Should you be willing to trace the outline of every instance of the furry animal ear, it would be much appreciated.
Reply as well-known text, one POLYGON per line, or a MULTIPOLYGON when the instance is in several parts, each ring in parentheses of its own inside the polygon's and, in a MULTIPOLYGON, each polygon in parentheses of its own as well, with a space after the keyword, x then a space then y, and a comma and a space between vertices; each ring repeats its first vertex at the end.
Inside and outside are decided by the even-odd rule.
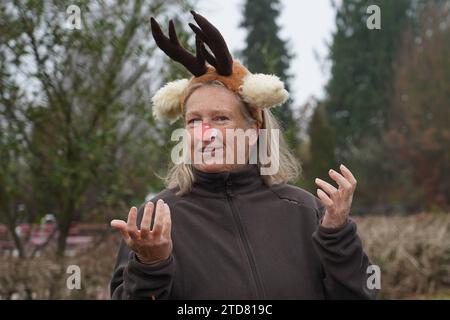
POLYGON ((284 103, 289 97, 289 92, 284 88, 284 84, 276 75, 256 74, 250 74, 244 78, 243 83, 240 88, 240 94, 245 101, 258 108, 270 108, 278 106, 284 103))
POLYGON ((166 119, 174 121, 180 117, 182 113, 180 102, 181 97, 187 87, 189 80, 187 79, 182 79, 174 81, 168 83, 161 88, 156 93, 152 98, 153 110, 153 115, 155 119, 159 120, 166 119))

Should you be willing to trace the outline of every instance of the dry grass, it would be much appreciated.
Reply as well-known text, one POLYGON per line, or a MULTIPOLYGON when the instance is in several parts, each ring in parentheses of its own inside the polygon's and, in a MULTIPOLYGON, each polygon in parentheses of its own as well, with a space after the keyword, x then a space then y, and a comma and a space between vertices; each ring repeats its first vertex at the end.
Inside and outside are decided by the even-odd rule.
POLYGON ((373 263, 379 266, 381 270, 381 299, 417 298, 421 299, 430 298, 450 298, 450 214, 420 214, 415 216, 374 217, 354 218, 358 225, 358 231, 363 241, 365 250, 373 263))
POLYGON ((117 234, 109 234, 99 240, 98 244, 79 252, 76 256, 66 257, 59 261, 48 251, 34 258, 21 259, 9 256, 0 256, 0 299, 109 299, 109 284, 116 259, 119 238, 117 234), (70 274, 66 272, 69 265, 78 265, 81 272, 81 289, 68 290, 66 282, 70 274))
MULTIPOLYGON (((358 231, 363 241, 366 251, 372 262, 381 268, 381 299, 400 299, 404 298, 423 299, 450 299, 450 215, 421 214, 407 217, 353 217, 358 225, 358 231)), ((67 257, 62 261, 56 261, 48 254, 43 253, 40 257, 24 260, 0 255, 0 299, 11 298, 27 298, 27 288, 34 299, 109 299, 108 286, 115 261, 119 238, 118 234, 110 234, 95 246, 73 257, 67 257), (81 290, 68 290, 66 286, 67 266, 76 263, 81 269, 81 290)))

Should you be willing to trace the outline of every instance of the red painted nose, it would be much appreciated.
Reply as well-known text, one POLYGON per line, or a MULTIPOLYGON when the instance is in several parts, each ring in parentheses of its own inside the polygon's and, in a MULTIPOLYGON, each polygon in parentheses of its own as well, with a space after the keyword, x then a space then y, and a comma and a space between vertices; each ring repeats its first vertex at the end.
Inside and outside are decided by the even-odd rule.
POLYGON ((198 140, 203 140, 203 139, 207 140, 211 140, 215 135, 214 133, 215 131, 211 126, 209 123, 201 122, 201 126, 199 126, 195 129, 196 131, 196 135, 195 135, 198 140))
POLYGON ((202 122, 202 129, 203 131, 207 130, 211 128, 210 124, 202 122))

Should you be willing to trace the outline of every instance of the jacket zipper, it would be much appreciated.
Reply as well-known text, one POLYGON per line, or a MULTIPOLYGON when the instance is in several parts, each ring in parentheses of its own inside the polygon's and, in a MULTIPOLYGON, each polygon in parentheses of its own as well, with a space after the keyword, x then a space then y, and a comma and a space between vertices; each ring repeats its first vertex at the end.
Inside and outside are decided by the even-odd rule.
POLYGON ((234 205, 232 198, 232 194, 230 190, 231 185, 231 181, 229 180, 227 181, 226 190, 227 200, 231 209, 232 214, 238 229, 239 235, 244 247, 250 265, 253 278, 256 285, 257 293, 257 299, 264 299, 265 294, 264 293, 263 287, 256 267, 256 263, 251 251, 249 241, 246 235, 238 212, 234 205))

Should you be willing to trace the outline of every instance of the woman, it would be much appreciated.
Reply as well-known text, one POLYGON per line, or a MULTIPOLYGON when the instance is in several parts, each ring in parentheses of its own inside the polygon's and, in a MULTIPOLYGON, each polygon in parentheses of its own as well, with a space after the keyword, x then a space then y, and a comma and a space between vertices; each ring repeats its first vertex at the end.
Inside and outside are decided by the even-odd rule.
POLYGON ((282 299, 373 298, 376 292, 367 289, 367 269, 370 264, 364 252, 353 221, 348 218, 356 181, 351 172, 343 165, 338 172, 330 169, 329 176, 337 183, 338 187, 316 178, 319 199, 304 190, 285 183, 297 176, 298 170, 295 160, 286 148, 282 138, 274 139, 273 133, 278 127, 269 109, 283 103, 288 95, 279 79, 273 76, 251 74, 244 66, 232 59, 221 35, 204 17, 192 12, 200 28, 190 25, 196 34, 197 56, 193 56, 180 47, 171 21, 169 31, 170 39, 166 38, 153 18, 152 31, 158 46, 172 58, 186 66, 195 76, 189 80, 179 80, 163 87, 153 98, 155 117, 173 119, 182 116, 190 141, 189 160, 198 151, 202 157, 200 162, 185 162, 176 164, 167 176, 168 187, 138 209, 132 206, 127 221, 113 220, 110 224, 123 235, 111 284, 112 299, 282 299), (240 146, 224 138, 235 129, 250 130, 257 133, 244 140, 244 163, 237 161, 240 146), (272 155, 270 163, 259 157, 254 165, 250 160, 251 150, 262 145, 272 155), (278 163, 276 172, 262 175, 262 169, 274 163, 278 163), (209 157, 216 157, 225 161, 204 161, 209 157), (214 56, 204 48, 206 42, 214 56), (202 127, 200 136, 193 131, 202 127), (262 136, 271 144, 261 143, 262 136), (204 134, 213 128, 215 134, 204 134))

